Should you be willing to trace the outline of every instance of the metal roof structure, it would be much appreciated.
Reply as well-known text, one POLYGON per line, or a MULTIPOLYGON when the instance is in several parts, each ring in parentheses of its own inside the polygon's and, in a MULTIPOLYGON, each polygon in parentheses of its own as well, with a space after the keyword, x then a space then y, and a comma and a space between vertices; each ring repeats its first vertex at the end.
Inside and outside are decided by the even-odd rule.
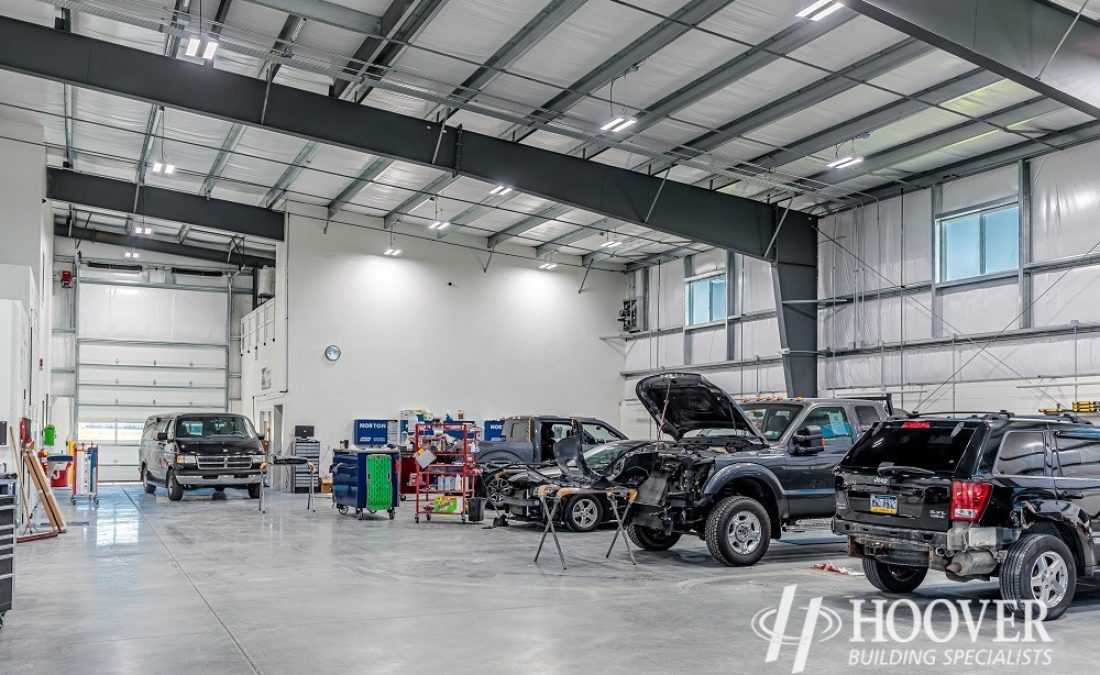
MULTIPOLYGON (((664 180, 822 214, 933 181, 1100 137, 1097 121, 1073 101, 1088 95, 1061 96, 1049 82, 1026 87, 1026 79, 974 57, 914 17, 885 17, 897 2, 873 0, 799 18, 809 0, 206 0, 0 0, 0 15, 181 61, 205 62, 186 53, 192 36, 219 42, 209 68, 439 124, 664 180), (864 161, 839 169, 827 165, 849 154, 864 161)), ((520 189, 494 192, 495 182, 433 166, 28 74, 0 69, 0 116, 34 121, 45 127, 49 166, 134 184, 133 207, 109 209, 55 199, 58 220, 118 234, 151 227, 159 239, 272 258, 270 238, 143 213, 138 185, 271 210, 289 199, 324 206, 335 221, 346 211, 383 217, 388 227, 426 228, 438 219, 454 224, 437 235, 483 237, 487 249, 506 242, 534 248, 533 257, 582 256, 585 263, 647 264, 708 249, 712 243, 648 228, 643 219, 617 217, 520 189), (171 176, 148 168, 161 159, 176 166, 171 176)), ((1039 7, 1055 39, 1063 25, 1067 36, 1052 74, 1096 25, 1097 13, 1071 1, 1011 0, 1019 13, 1039 7)), ((1051 55, 1035 53, 1020 61, 1041 65, 1051 55)))

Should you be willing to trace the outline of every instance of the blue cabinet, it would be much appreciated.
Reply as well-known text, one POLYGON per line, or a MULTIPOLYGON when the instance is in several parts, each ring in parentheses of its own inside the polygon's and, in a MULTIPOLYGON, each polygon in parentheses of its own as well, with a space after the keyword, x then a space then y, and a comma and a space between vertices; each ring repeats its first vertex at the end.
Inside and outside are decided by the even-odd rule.
POLYGON ((389 451, 357 451, 335 452, 331 469, 333 502, 342 514, 354 509, 356 516, 362 519, 367 511, 387 511, 392 519, 400 502, 399 477, 399 450, 389 451), (372 465, 378 475, 371 478, 372 465), (385 490, 387 482, 390 489, 385 490))

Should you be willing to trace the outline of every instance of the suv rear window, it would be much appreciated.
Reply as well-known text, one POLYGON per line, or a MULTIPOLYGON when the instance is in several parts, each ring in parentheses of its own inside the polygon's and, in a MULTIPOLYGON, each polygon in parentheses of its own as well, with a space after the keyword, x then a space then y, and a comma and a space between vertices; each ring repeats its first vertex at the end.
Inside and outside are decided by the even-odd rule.
POLYGON ((842 467, 876 469, 882 466, 906 466, 941 473, 953 473, 975 433, 976 425, 959 422, 947 422, 917 420, 881 425, 871 433, 863 436, 841 462, 842 467))

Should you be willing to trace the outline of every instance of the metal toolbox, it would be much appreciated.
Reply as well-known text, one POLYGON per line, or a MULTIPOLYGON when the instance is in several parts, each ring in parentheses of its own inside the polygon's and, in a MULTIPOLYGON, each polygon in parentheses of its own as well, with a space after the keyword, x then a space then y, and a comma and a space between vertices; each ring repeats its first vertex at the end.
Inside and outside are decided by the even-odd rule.
POLYGON ((333 477, 332 494, 333 502, 342 513, 353 508, 357 516, 362 517, 365 510, 386 510, 392 519, 400 502, 399 475, 400 452, 395 449, 391 451, 385 450, 371 450, 335 452, 333 456, 331 471, 333 477), (390 500, 388 504, 370 503, 369 491, 371 479, 368 467, 372 457, 388 457, 386 464, 388 468, 387 475, 378 479, 390 481, 390 500))

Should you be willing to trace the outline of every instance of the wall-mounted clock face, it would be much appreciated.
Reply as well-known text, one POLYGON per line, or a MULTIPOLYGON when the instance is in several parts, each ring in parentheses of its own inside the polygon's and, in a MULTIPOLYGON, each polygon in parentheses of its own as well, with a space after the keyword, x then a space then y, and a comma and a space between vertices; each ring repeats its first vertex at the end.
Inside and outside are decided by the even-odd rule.
POLYGON ((341 351, 339 347, 335 345, 330 345, 325 349, 324 354, 325 358, 331 362, 337 361, 341 356, 341 351))

